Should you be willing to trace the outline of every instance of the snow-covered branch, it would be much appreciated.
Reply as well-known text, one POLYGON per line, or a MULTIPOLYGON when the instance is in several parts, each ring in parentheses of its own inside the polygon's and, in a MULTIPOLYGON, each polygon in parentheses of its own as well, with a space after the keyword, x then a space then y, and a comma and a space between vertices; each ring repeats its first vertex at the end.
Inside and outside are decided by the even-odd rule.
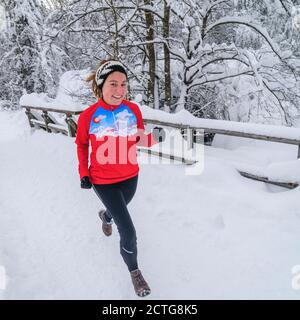
POLYGON ((266 41, 281 61, 282 59, 281 55, 277 44, 272 40, 268 33, 263 27, 244 18, 236 17, 223 17, 225 18, 221 18, 207 27, 205 31, 205 35, 203 36, 206 36, 215 28, 219 26, 229 24, 233 24, 244 25, 250 28, 251 28, 260 34, 266 41))

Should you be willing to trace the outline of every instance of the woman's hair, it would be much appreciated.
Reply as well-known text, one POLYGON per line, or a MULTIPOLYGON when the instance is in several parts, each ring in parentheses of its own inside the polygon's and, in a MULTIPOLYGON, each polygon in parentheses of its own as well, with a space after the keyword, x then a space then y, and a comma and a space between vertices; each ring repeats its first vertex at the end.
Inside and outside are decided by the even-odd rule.
POLYGON ((100 66, 109 61, 110 60, 104 60, 100 62, 97 67, 96 70, 92 71, 92 72, 86 79, 87 82, 91 82, 92 80, 92 90, 97 99, 101 98, 102 96, 102 91, 100 87, 99 88, 96 82, 96 72, 100 66))
MULTIPOLYGON (((96 78, 97 71, 100 67, 102 65, 110 61, 117 61, 114 59, 109 59, 105 60, 102 60, 98 65, 96 69, 97 70, 92 71, 92 72, 86 79, 87 82, 91 82, 92 80, 92 90, 97 99, 101 98, 102 96, 102 89, 105 79, 104 79, 102 84, 101 86, 97 85, 96 78)), ((121 68, 125 71, 123 71, 126 75, 126 79, 127 77, 127 76, 126 72, 124 68, 121 68)), ((107 77, 106 75, 105 78, 107 77)))

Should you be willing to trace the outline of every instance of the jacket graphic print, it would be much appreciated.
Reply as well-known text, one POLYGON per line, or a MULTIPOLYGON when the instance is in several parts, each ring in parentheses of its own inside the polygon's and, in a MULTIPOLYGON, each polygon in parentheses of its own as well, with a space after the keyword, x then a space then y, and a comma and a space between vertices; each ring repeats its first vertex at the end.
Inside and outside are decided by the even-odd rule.
POLYGON ((94 135, 98 138, 106 135, 115 137, 120 136, 128 136, 133 135, 137 133, 137 120, 135 115, 130 108, 123 104, 121 104, 119 108, 115 111, 106 110, 102 108, 98 108, 93 115, 90 125, 89 133, 94 135))

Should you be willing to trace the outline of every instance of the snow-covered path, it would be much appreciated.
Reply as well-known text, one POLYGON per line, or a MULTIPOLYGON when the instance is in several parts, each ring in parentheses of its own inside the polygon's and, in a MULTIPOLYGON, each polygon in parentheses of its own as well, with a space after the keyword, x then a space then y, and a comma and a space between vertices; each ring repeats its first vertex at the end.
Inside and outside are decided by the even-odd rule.
MULTIPOLYGON (((223 159, 221 150, 210 148, 205 159, 204 172, 198 176, 185 175, 185 165, 141 164, 137 194, 129 206, 137 230, 140 266, 152 289, 152 294, 146 299, 262 299, 300 299, 300 291, 292 288, 292 266, 300 264, 300 187, 290 191, 271 188, 261 183, 245 179, 238 174, 229 161, 223 159)), ((48 134, 42 131, 31 131, 23 112, 0 112, 0 177, 0 265, 4 266, 9 279, 6 290, 1 292, 3 299, 136 299, 128 273, 119 253, 119 240, 115 229, 112 237, 106 238, 102 233, 97 211, 103 206, 92 190, 83 190, 79 188, 76 153, 74 139, 58 134, 48 134)))

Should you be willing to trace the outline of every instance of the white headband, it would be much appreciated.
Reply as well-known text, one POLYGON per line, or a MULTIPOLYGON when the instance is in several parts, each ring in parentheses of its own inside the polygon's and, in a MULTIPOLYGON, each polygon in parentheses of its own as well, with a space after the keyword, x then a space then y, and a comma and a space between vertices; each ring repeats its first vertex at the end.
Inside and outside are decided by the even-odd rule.
POLYGON ((98 86, 101 86, 103 83, 106 77, 106 75, 114 71, 120 71, 127 75, 126 70, 123 64, 118 61, 108 61, 100 66, 96 72, 95 79, 98 86))

